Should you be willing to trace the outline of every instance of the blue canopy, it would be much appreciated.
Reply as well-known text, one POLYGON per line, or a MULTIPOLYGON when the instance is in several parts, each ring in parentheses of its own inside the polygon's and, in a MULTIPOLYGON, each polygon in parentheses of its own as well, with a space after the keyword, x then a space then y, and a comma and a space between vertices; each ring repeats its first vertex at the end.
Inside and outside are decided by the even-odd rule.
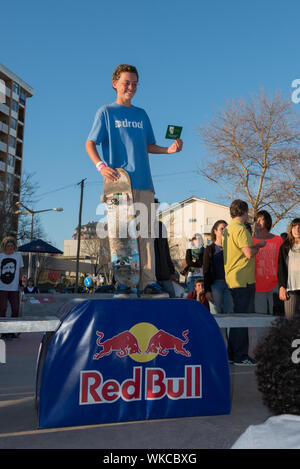
POLYGON ((63 252, 46 242, 40 239, 37 239, 23 245, 18 248, 18 251, 25 252, 40 253, 59 254, 63 254, 63 252))

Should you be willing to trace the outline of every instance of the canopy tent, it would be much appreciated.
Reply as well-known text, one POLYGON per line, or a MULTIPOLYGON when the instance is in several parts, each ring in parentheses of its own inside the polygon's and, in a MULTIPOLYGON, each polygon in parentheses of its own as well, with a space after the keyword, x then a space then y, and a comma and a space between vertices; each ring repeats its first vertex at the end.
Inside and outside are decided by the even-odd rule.
POLYGON ((37 239, 23 245, 18 248, 18 251, 23 252, 36 253, 47 254, 45 253, 52 254, 63 254, 63 252, 46 242, 40 239, 37 239))

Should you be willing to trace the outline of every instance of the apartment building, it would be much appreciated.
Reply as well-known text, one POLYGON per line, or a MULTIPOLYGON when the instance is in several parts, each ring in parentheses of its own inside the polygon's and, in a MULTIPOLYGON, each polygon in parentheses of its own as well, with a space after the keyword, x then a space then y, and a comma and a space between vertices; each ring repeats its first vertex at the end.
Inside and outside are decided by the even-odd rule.
MULTIPOLYGON (((97 222, 93 221, 92 222, 88 222, 86 225, 82 225, 81 228, 81 239, 92 239, 97 238, 97 231, 96 233, 97 226, 97 222)), ((73 235, 72 236, 73 239, 76 240, 78 239, 78 226, 77 226, 74 231, 73 235)))
MULTIPOLYGON (((33 96, 33 88, 7 68, 0 64, 0 204, 2 216, 5 211, 4 207, 12 207, 19 200, 22 174, 22 167, 26 105, 27 99, 33 96)), ((9 222, 9 232, 16 233, 18 220, 11 210, 11 216, 9 222)))

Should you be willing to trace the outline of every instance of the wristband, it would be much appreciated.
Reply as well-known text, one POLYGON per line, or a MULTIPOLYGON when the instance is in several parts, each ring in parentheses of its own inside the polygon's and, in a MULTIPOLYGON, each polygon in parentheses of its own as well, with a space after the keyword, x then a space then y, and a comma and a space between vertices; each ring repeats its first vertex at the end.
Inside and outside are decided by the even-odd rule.
POLYGON ((99 172, 100 171, 101 171, 102 168, 107 166, 106 164, 100 161, 96 164, 96 167, 99 172))

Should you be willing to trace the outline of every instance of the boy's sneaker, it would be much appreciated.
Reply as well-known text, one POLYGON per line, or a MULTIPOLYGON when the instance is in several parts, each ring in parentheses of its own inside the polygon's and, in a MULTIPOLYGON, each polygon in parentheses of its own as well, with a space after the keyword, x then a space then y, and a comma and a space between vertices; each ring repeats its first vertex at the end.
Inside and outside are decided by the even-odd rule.
POLYGON ((165 298, 169 298, 169 294, 163 291, 160 285, 156 283, 154 283, 146 286, 141 295, 142 298, 154 298, 158 299, 165 298))
POLYGON ((241 366, 254 366, 256 365, 256 361, 250 357, 249 357, 245 359, 240 361, 234 361, 234 365, 241 366))
POLYGON ((115 293, 114 294, 113 298, 116 299, 124 299, 129 298, 129 296, 131 292, 131 288, 126 286, 120 285, 119 285, 115 293))

